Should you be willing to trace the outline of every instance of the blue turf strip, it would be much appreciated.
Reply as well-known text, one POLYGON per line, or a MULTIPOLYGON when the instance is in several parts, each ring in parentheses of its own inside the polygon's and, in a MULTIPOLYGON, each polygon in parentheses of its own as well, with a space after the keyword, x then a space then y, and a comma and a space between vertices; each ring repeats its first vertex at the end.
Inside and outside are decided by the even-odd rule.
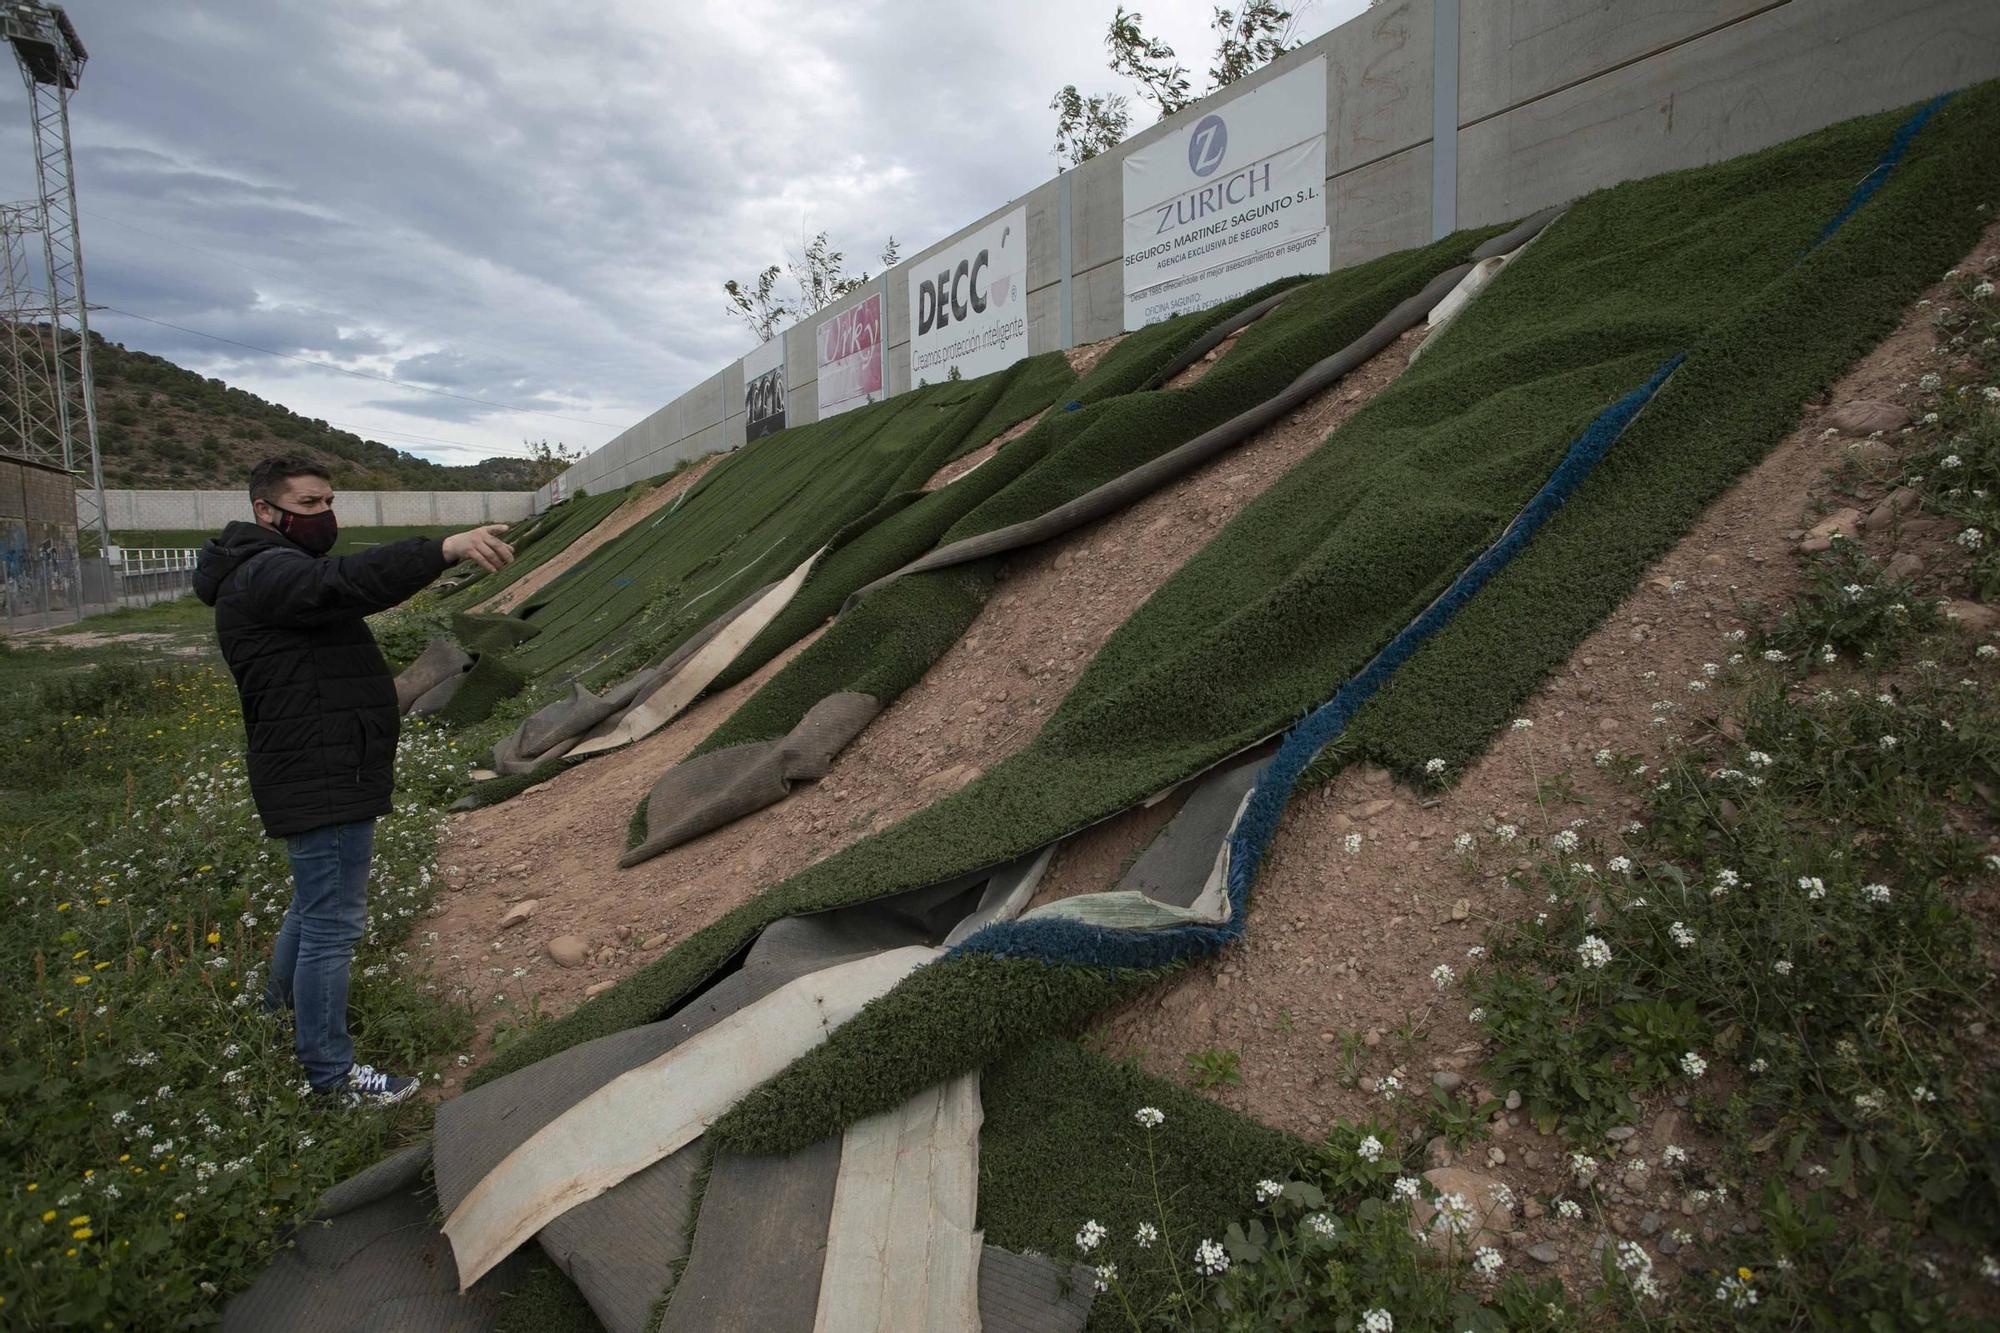
MULTIPOLYGON (((1064 918, 1031 918, 986 927, 955 947, 947 956, 975 952, 998 958, 1028 958, 1098 967, 1155 968, 1215 952, 1244 933, 1250 889, 1301 775, 1324 748, 1339 736, 1358 711, 1418 649, 1518 553, 1581 484, 1688 354, 1683 351, 1668 360, 1645 382, 1606 408, 1569 446, 1560 464, 1499 538, 1456 578, 1447 590, 1393 638, 1366 666, 1291 730, 1253 790, 1247 808, 1229 840, 1231 917, 1224 924, 1145 929, 1102 927, 1064 918)), ((1824 243, 1858 212, 1889 178, 1918 133, 1954 94, 1947 92, 1926 103, 1897 128, 1886 151, 1805 253, 1824 243)))

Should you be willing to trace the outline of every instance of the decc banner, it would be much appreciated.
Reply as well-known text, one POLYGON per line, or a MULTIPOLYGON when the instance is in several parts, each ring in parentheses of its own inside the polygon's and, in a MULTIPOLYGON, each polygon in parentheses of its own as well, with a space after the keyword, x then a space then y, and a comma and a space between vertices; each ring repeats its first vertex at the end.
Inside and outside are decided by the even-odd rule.
POLYGON ((1183 312, 1210 307, 1283 276, 1329 271, 1329 243, 1324 200, 1326 104, 1326 65, 1323 56, 1231 100, 1181 130, 1128 155, 1123 162, 1124 262, 1124 327, 1130 331, 1183 312))
POLYGON ((879 291, 847 310, 820 323, 815 332, 817 340, 818 417, 822 419, 885 398, 882 347, 882 300, 879 291))
POLYGON ((911 383, 947 380, 953 367, 966 379, 1001 370, 1028 354, 1026 317, 1027 247, 1026 208, 1021 206, 947 248, 911 263, 909 276, 911 383))
POLYGON ((784 354, 784 338, 781 334, 768 340, 743 359, 745 383, 746 442, 783 430, 786 424, 786 396, 784 354))

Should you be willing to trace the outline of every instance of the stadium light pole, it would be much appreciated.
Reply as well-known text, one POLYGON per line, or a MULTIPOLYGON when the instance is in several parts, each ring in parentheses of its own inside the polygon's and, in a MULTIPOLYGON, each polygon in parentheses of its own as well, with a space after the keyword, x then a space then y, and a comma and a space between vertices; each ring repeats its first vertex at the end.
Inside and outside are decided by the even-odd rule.
MULTIPOLYGON (((0 5, 0 32, 13 50, 27 91, 39 198, 28 205, 37 213, 48 282, 46 309, 50 319, 52 385, 62 466, 74 476, 82 473, 89 490, 78 492, 78 528, 97 530, 102 552, 111 548, 96 417, 83 257, 79 228, 68 113, 68 96, 78 85, 88 54, 63 8, 40 0, 5 0, 0 5)), ((7 240, 26 219, 14 218, 7 240)))

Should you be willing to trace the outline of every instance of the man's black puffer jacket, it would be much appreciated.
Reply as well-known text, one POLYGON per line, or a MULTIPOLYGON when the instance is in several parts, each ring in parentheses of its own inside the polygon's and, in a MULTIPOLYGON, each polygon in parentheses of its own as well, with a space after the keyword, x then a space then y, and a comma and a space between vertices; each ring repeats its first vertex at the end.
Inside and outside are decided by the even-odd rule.
POLYGON ((268 836, 279 837, 382 815, 390 810, 399 716, 393 678, 363 617, 396 605, 423 588, 446 567, 439 539, 415 537, 349 556, 316 557, 271 529, 239 520, 206 543, 199 553, 194 589, 202 601, 214 607, 221 649, 240 691, 247 741, 247 769, 253 796, 268 836))

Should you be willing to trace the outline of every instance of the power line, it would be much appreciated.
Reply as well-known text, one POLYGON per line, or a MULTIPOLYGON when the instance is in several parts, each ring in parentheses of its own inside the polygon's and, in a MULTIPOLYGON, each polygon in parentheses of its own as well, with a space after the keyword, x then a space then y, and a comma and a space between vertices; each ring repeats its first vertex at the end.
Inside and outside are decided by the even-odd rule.
POLYGON ((133 312, 109 305, 102 305, 97 308, 144 322, 232 346, 297 362, 347 376, 386 384, 408 391, 420 392, 509 412, 596 426, 609 424, 594 420, 534 410, 403 381, 387 376, 346 368, 309 357, 279 351, 133 312))

